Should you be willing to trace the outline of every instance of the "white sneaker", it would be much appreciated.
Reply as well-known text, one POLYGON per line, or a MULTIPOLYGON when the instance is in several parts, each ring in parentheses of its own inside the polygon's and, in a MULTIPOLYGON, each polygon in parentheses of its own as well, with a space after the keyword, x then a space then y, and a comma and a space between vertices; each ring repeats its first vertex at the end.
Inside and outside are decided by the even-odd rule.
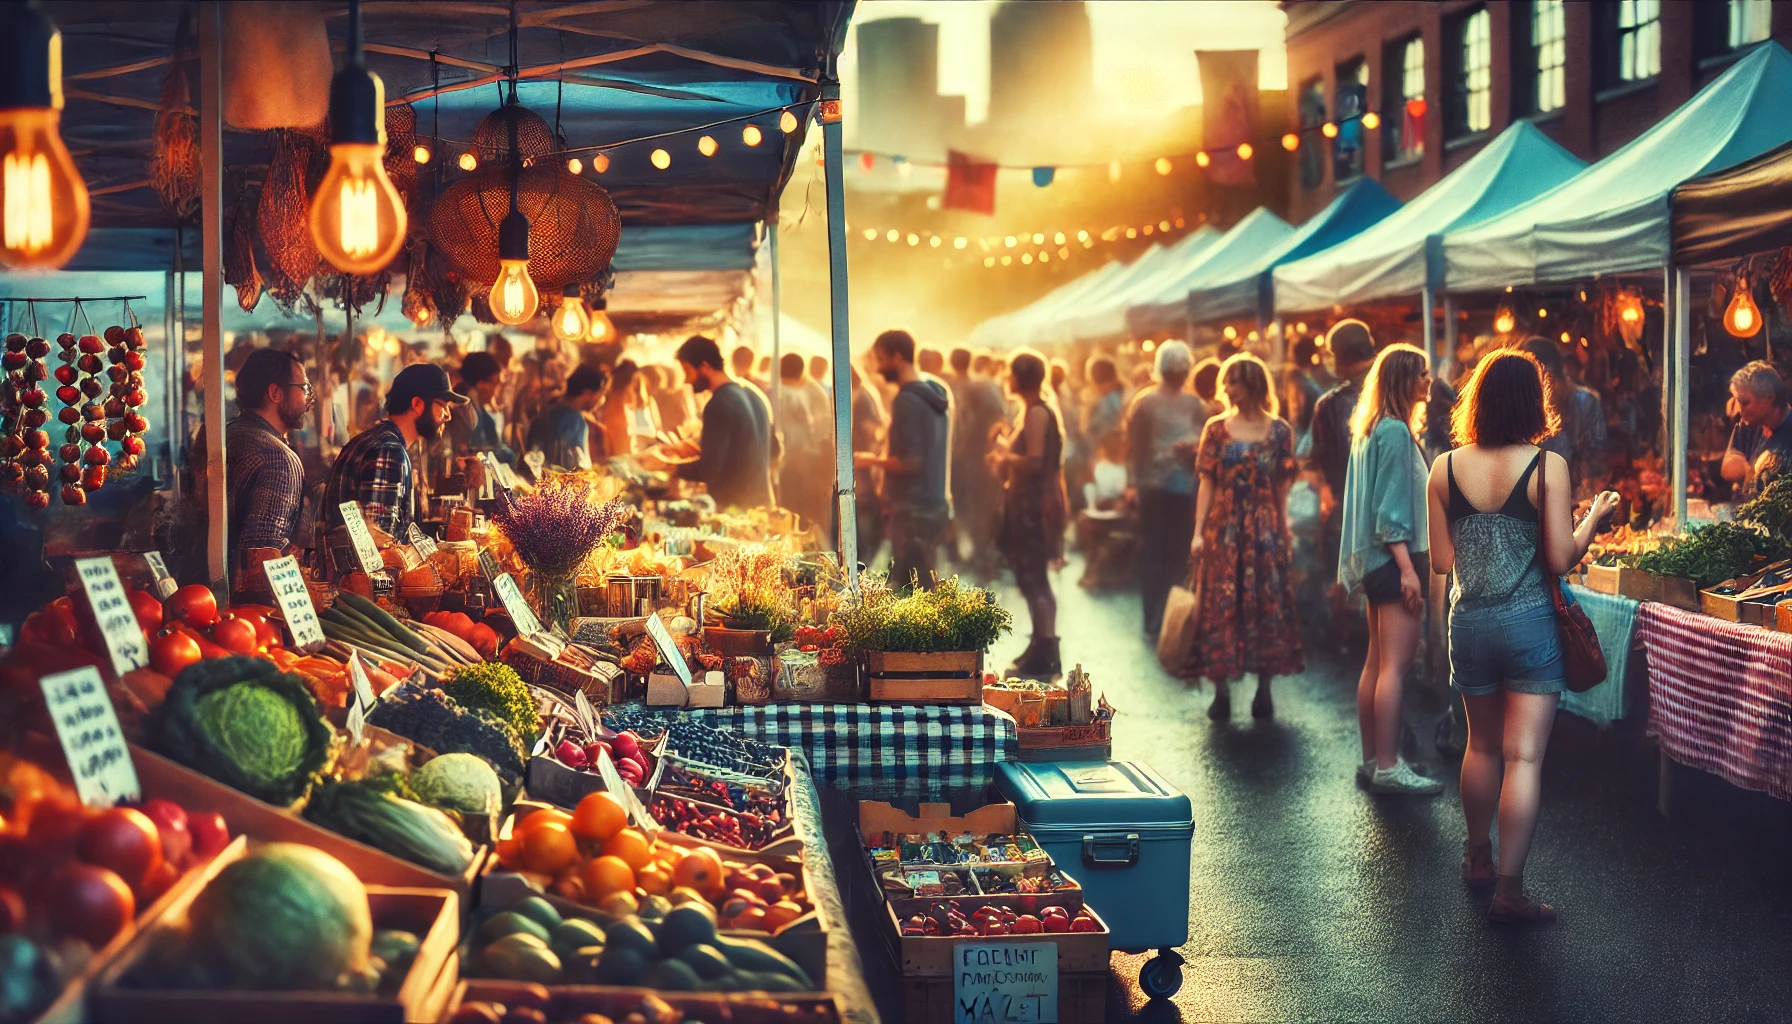
POLYGON ((1357 766, 1355 773, 1355 780, 1358 788, 1366 788, 1370 786, 1377 768, 1375 759, 1371 758, 1364 761, 1357 766))
POLYGON ((1407 763, 1401 760, 1391 769, 1375 769, 1370 786, 1371 792, 1378 794, 1399 795, 1436 795, 1443 790, 1443 782, 1417 774, 1407 763))

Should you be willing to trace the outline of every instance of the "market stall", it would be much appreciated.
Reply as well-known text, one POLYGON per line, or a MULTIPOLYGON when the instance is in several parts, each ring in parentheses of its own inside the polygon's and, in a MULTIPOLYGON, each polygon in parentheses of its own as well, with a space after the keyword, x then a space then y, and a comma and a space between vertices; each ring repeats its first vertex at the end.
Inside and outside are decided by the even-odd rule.
POLYGON ((1296 231, 1266 207, 1259 207, 1243 218, 1210 246, 1180 262, 1181 271, 1168 274, 1168 280, 1160 284, 1156 291, 1138 296, 1125 312, 1128 327, 1135 337, 1181 336, 1190 328, 1187 298, 1191 290, 1207 276, 1249 263, 1281 245, 1296 231))
POLYGON ((1186 272, 1188 267, 1221 238, 1221 232, 1209 225, 1203 226, 1164 249, 1157 260, 1147 265, 1142 257, 1129 268, 1130 273, 1113 281, 1071 318, 1068 327, 1072 340, 1081 343, 1097 343, 1127 339, 1126 311, 1134 302, 1158 294, 1167 285, 1186 272))

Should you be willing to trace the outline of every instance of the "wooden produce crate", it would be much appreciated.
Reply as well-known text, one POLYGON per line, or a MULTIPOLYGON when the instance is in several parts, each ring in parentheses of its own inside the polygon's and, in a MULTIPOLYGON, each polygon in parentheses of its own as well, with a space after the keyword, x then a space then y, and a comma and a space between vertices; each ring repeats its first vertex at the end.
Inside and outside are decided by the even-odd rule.
POLYGON ((93 996, 93 1019, 99 1024, 229 1024, 246 1020, 261 1024, 405 1024, 437 1021, 458 980, 459 896, 451 890, 368 885, 367 890, 374 927, 409 930, 420 938, 419 950, 399 990, 389 995, 320 991, 166 990, 124 986, 122 980, 179 923, 205 883, 245 852, 240 843, 213 860, 200 883, 185 890, 155 927, 143 931, 100 973, 93 996))
POLYGON ((1792 599, 1781 602, 1775 606, 1773 619, 1768 625, 1780 632, 1792 633, 1792 599))
POLYGON ((1700 592, 1700 610, 1705 614, 1731 621, 1774 628, 1777 621, 1775 607, 1780 600, 1791 597, 1786 584, 1773 582, 1784 577, 1787 563, 1781 562, 1766 567, 1756 572, 1727 581, 1713 588, 1700 592), (1756 588, 1760 591, 1745 598, 1741 596, 1756 588), (1730 593, 1717 593, 1721 589, 1730 593))
POLYGON ((992 937, 966 936, 902 936, 895 914, 887 905, 879 929, 903 978, 905 997, 905 1019, 913 1024, 958 1019, 954 1011, 955 949, 962 944, 1045 942, 1057 946, 1059 984, 1058 1003, 1060 1024, 1102 1021, 1105 1011, 1105 993, 1110 961, 1110 934, 1106 923, 1096 916, 1099 932, 1044 933, 1035 935, 992 937))
POLYGON ((874 703, 921 704, 980 704, 982 700, 983 652, 952 652, 920 653, 872 651, 868 655, 869 699, 874 703))
MULTIPOLYGON (((1069 972, 1060 967, 1056 1020, 1061 1024, 1104 1024, 1109 971, 1069 972)), ((903 1024, 935 1024, 963 1019, 956 1006, 955 979, 950 976, 905 977, 901 981, 904 1006, 903 1024)))
POLYGON ((1585 585, 1590 589, 1598 592, 1627 597, 1641 601, 1658 599, 1660 577, 1628 566, 1607 566, 1592 564, 1587 567, 1585 575, 1585 585))
POLYGON ((214 811, 222 815, 233 833, 241 833, 255 840, 293 842, 316 847, 343 861, 364 883, 395 887, 451 890, 464 900, 470 894, 489 849, 476 843, 473 858, 465 872, 453 876, 439 873, 314 824, 301 816, 298 808, 280 808, 257 799, 136 744, 130 744, 131 755, 145 792, 172 799, 190 812, 214 811))
POLYGON ((499 1003, 508 1008, 531 1007, 545 1012, 549 1021, 572 1021, 584 1014, 599 1014, 619 1022, 640 1006, 642 999, 650 994, 681 1013, 684 1020, 731 1021, 735 1024, 785 1024, 795 1020, 810 1024, 836 1024, 844 1018, 838 998, 828 993, 706 993, 659 991, 630 987, 602 986, 541 986, 517 981, 470 979, 460 983, 444 1013, 444 1021, 467 1002, 499 1003))
MULTIPOLYGON (((550 751, 532 755, 527 765, 526 790, 530 798, 550 803, 569 810, 575 808, 583 796, 606 789, 603 778, 596 770, 584 771, 562 764, 550 751)), ((647 747, 647 752, 656 774, 668 740, 668 735, 663 733, 647 747)), ((637 797, 645 804, 649 797, 649 785, 634 787, 637 797)))
MULTIPOLYGON (((947 896, 895 896, 882 889, 882 876, 897 871, 896 867, 881 868, 871 860, 861 832, 857 836, 867 870, 878 893, 891 908, 899 921, 917 913, 932 915, 937 908, 957 905, 968 917, 971 908, 986 905, 1013 910, 1019 913, 1036 914, 1048 906, 1061 906, 1073 915, 1085 905, 1081 887, 1035 894, 984 893, 973 891, 947 896)), ((949 865, 940 865, 940 870, 967 870, 949 865)), ((1074 878, 1060 869, 1068 881, 1075 882, 1074 878)))
POLYGON ((1654 576, 1655 590, 1651 597, 1639 599, 1655 601, 1688 611, 1701 611, 1701 600, 1700 593, 1695 581, 1676 577, 1654 576))
POLYGON ((1086 725, 1070 725, 1055 727, 1017 727, 1019 750, 1017 760, 1029 762, 1079 760, 1106 761, 1111 759, 1111 719, 1098 719, 1086 725))

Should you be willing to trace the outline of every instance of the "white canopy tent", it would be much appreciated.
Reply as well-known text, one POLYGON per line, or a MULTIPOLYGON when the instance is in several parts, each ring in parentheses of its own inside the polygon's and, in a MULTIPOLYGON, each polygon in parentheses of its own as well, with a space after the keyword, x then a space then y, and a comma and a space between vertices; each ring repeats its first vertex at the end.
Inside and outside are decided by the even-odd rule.
POLYGON ((1128 334, 1126 311, 1135 302, 1158 293, 1163 286, 1182 274, 1190 264, 1222 237, 1222 233, 1211 226, 1204 226, 1177 242, 1156 252, 1156 256, 1147 261, 1148 252, 1102 289, 1103 294, 1087 304, 1085 310, 1070 320, 1068 325, 1073 341, 1090 341, 1120 338, 1128 334))

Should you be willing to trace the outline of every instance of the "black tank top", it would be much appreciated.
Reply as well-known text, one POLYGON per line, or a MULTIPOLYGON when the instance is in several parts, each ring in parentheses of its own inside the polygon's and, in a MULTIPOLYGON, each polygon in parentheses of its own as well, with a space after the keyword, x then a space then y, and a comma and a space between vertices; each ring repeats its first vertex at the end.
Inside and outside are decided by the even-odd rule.
MULTIPOLYGON (((1528 484, 1539 465, 1543 452, 1540 450, 1518 480, 1502 506, 1494 513, 1522 521, 1534 523, 1539 522, 1538 509, 1528 500, 1528 484)), ((1447 520, 1452 525, 1469 516, 1486 513, 1474 506, 1459 489, 1453 471, 1453 452, 1446 456, 1448 479, 1449 500, 1447 510, 1447 520)))

